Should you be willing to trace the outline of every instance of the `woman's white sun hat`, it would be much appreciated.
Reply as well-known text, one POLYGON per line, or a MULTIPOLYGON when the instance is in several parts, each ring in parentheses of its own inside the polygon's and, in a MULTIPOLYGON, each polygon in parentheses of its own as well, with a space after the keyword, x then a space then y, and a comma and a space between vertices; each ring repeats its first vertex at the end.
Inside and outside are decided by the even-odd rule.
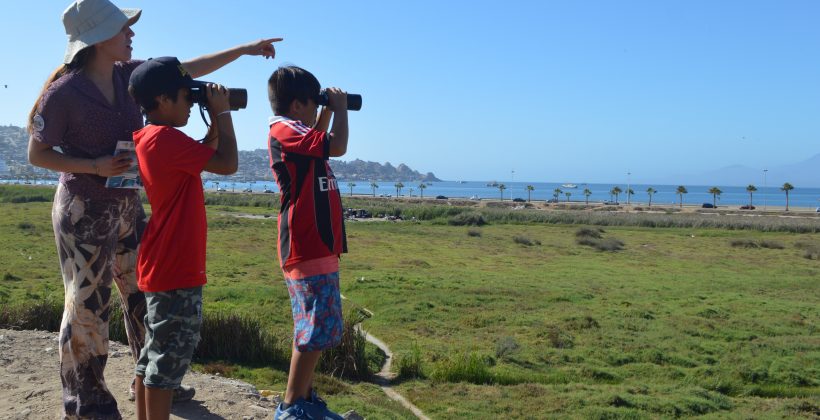
POLYGON ((65 54, 64 63, 69 64, 80 50, 111 38, 121 31, 126 24, 131 25, 137 21, 141 14, 141 9, 120 9, 108 0, 76 0, 63 13, 62 19, 68 39, 68 43, 65 54))

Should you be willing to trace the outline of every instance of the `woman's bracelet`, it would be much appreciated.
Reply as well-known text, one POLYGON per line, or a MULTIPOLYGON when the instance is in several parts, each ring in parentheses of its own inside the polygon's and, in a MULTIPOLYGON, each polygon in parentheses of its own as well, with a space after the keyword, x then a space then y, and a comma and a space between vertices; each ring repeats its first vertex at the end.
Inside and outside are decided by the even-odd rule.
POLYGON ((221 112, 216 115, 218 117, 225 114, 228 114, 232 111, 230 110, 226 110, 221 112))
POLYGON ((100 175, 99 168, 97 165, 96 158, 94 159, 92 159, 92 163, 91 164, 92 168, 94 171, 95 175, 99 176, 100 175))

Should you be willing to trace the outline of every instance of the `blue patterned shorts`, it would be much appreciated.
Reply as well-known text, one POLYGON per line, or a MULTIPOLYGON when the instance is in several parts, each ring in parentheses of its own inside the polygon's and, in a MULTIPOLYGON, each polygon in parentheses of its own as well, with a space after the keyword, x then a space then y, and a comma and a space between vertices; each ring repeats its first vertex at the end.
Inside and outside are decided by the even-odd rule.
POLYGON ((294 322, 294 345, 299 352, 308 352, 319 351, 334 347, 341 342, 343 321, 339 285, 339 272, 335 272, 296 279, 285 278, 291 300, 293 318, 294 322))

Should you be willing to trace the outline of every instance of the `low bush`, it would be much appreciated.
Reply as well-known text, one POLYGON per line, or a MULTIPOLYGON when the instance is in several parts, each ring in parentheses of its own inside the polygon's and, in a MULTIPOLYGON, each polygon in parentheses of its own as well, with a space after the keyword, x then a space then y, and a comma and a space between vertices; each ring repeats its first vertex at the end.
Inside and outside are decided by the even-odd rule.
POLYGON ((372 375, 367 358, 365 335, 356 326, 369 317, 367 313, 356 307, 350 307, 345 312, 343 326, 342 342, 337 346, 322 352, 318 367, 320 371, 332 376, 350 379, 363 380, 367 379, 372 375))
POLYGON ((613 238, 600 238, 582 237, 578 238, 576 242, 580 245, 589 246, 599 251, 618 251, 623 249, 625 244, 620 240, 613 238))
POLYGON ((733 247, 750 248, 759 248, 759 247, 758 243, 753 240, 749 239, 734 239, 730 241, 730 245, 733 247))
POLYGON ((237 363, 256 364, 273 364, 283 366, 287 364, 287 355, 278 342, 263 326, 259 320, 250 315, 220 312, 203 313, 201 339, 193 358, 200 360, 223 360, 237 363))
POLYGON ((752 249, 756 248, 779 249, 784 249, 785 245, 780 242, 772 240, 764 240, 758 241, 751 239, 735 239, 729 242, 732 247, 747 248, 752 249))
POLYGON ((514 242, 522 245, 529 246, 537 245, 541 245, 541 241, 531 239, 527 237, 519 235, 518 235, 513 238, 514 242))
POLYGON ((481 237, 482 235, 481 231, 475 229, 471 229, 466 233, 471 237, 481 237))
POLYGON ((601 238, 604 231, 602 229, 598 229, 586 227, 582 227, 576 231, 575 236, 579 238, 585 237, 594 238, 601 238))
POLYGON ((482 214, 473 212, 465 213, 458 214, 452 217, 448 220, 448 224, 455 226, 463 226, 467 225, 472 226, 481 226, 487 223, 482 214))
POLYGON ((777 241, 771 240, 763 240, 759 242, 759 246, 762 248, 773 249, 784 249, 785 245, 782 243, 777 241))
POLYGON ((479 355, 475 353, 469 353, 441 360, 435 364, 431 377, 434 381, 451 383, 460 382, 466 382, 479 385, 486 384, 491 384, 494 382, 493 377, 485 360, 479 355))
MULTIPOLYGON (((0 306, 0 327, 10 329, 21 329, 30 330, 35 329, 55 332, 59 330, 62 317, 63 307, 63 302, 52 299, 45 299, 32 303, 25 303, 13 305, 4 305, 0 306)), ((6 272, 6 277, 10 274, 6 272)))
POLYGON ((409 379, 424 378, 425 376, 423 372, 422 365, 421 348, 416 344, 414 344, 410 351, 402 353, 396 355, 397 369, 397 377, 402 380, 409 379))
POLYGON ((514 353, 519 350, 520 346, 518 342, 512 337, 507 336, 500 339, 496 344, 495 354, 498 359, 502 359, 514 353))

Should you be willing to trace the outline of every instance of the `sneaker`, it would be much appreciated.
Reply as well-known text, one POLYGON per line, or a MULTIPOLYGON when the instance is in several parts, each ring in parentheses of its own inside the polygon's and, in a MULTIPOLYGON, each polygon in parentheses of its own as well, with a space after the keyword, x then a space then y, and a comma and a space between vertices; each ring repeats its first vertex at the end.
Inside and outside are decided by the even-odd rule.
POLYGON ((344 420, 343 417, 331 411, 327 407, 327 403, 317 394, 313 388, 311 388, 310 393, 310 402, 324 410, 324 418, 334 420, 344 420))
POLYGON ((341 416, 328 410, 323 401, 320 403, 307 401, 300 398, 288 407, 287 409, 283 409, 283 402, 278 405, 274 415, 274 420, 330 420, 343 419, 341 416))
POLYGON ((196 393, 196 391, 194 387, 184 385, 180 384, 180 386, 174 390, 172 403, 177 403, 186 402, 192 400, 196 393))

